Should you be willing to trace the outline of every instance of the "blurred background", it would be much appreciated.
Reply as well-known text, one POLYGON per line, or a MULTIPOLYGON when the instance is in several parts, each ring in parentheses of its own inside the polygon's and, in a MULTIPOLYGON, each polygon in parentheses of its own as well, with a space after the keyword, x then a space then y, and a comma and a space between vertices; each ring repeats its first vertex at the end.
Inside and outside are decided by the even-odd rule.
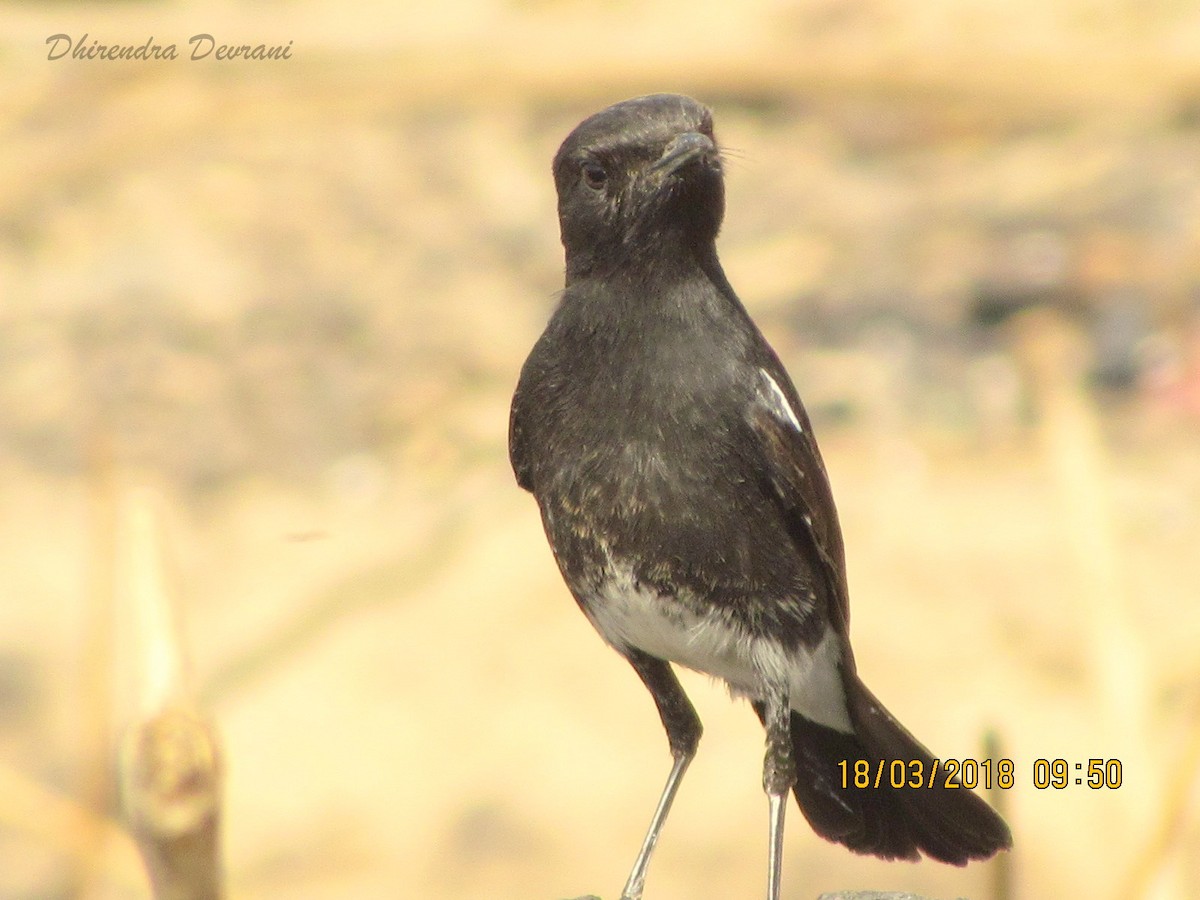
MULTIPOLYGON (((553 307, 562 272, 549 160, 575 123, 610 102, 651 91, 684 91, 711 105, 728 158, 728 214, 719 247, 730 279, 791 370, 818 429, 847 536, 856 653, 866 682, 938 756, 980 758, 990 731, 1015 772, 1002 801, 1017 841, 1007 869, 878 863, 817 840, 792 807, 784 871, 789 898, 849 887, 916 891, 936 897, 1200 897, 1200 199, 1200 10, 1183 1, 753 0, 740 4, 461 0, 345 7, 324 1, 146 3, 2 3, 0 13, 0 898, 142 898, 149 889, 114 790, 118 736, 143 714, 146 691, 120 564, 122 500, 134 486, 153 485, 168 566, 160 591, 183 624, 186 690, 213 718, 224 750, 223 848, 231 898, 555 898, 618 894, 670 762, 651 698, 581 616, 558 578, 531 499, 515 488, 506 459, 507 407, 520 365, 553 307), (1034 760, 1121 760, 1120 788, 1035 787, 1034 760), (176 45, 177 60, 48 59, 47 37, 63 32, 80 45, 176 45), (196 33, 230 44, 291 45, 286 61, 189 60, 196 33)), ((765 879, 766 805, 761 790, 762 734, 751 711, 699 676, 684 677, 708 730, 649 874, 653 900, 760 896, 765 879)))

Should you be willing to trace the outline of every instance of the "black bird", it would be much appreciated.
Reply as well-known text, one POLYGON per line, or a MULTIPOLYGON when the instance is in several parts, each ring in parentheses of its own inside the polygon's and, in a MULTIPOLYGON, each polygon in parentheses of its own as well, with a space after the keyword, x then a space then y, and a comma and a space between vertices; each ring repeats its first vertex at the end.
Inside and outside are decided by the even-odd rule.
POLYGON ((521 371, 511 410, 509 453, 518 484, 535 495, 558 566, 577 603, 605 640, 632 665, 654 698, 675 760, 622 897, 641 898, 649 857, 703 729, 671 666, 673 662, 724 680, 734 695, 747 697, 767 731, 764 782, 770 811, 768 898, 778 899, 785 803, 790 789, 815 832, 856 852, 892 859, 932 858, 959 866, 1012 845, 1008 826, 987 804, 965 788, 944 786, 891 788, 891 761, 903 761, 915 784, 933 773, 934 758, 882 705, 858 678, 848 635, 848 595, 843 543, 829 481, 805 410, 786 371, 738 299, 723 273, 714 244, 724 213, 723 173, 709 109, 686 96, 658 94, 620 102, 584 120, 564 141, 553 163, 567 280, 560 303, 521 371), (885 771, 879 787, 854 788, 854 765, 860 760, 885 771))

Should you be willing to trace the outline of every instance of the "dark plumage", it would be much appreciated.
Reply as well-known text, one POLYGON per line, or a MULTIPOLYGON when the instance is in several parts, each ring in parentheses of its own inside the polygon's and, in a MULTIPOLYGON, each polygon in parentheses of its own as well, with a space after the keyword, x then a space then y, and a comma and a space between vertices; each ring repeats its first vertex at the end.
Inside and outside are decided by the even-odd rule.
POLYGON ((676 763, 623 896, 639 898, 653 844, 701 734, 701 724, 668 663, 674 662, 724 679, 734 693, 749 698, 768 732, 764 786, 771 800, 771 861, 767 895, 777 898, 785 797, 790 789, 816 832, 856 852, 915 860, 920 853, 955 865, 989 856, 1012 843, 1006 825, 984 802, 965 789, 842 789, 839 760, 925 760, 932 757, 877 701, 857 677, 848 635, 848 595, 842 538, 828 478, 806 414, 790 378, 725 279, 714 245, 724 212, 724 182, 708 109, 678 95, 654 95, 618 103, 585 120, 564 141, 553 164, 566 264, 566 286, 561 301, 522 369, 510 421, 510 457, 519 485, 535 495, 561 573, 578 603, 606 641, 632 664, 657 703, 676 763))

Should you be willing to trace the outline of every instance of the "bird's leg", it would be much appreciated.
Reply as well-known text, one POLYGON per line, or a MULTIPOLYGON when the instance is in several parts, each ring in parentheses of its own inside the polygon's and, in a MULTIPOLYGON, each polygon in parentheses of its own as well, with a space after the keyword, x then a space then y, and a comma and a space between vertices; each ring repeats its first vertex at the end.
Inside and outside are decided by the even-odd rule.
POLYGON ((670 772, 644 840, 621 895, 621 900, 640 900, 650 859, 658 839, 661 828, 673 801, 679 785, 692 757, 685 755, 676 755, 670 772))
POLYGON ((654 699, 666 732, 674 761, 642 845, 621 896, 621 900, 640 900, 649 863, 663 825, 687 768, 695 754, 702 731, 702 725, 694 708, 684 692, 674 672, 667 662, 632 648, 625 654, 654 699))
POLYGON ((780 893, 783 847, 784 821, 788 794, 796 780, 790 726, 790 707, 785 693, 779 693, 765 701, 766 750, 764 766, 763 785, 769 801, 768 900, 778 900, 780 893))

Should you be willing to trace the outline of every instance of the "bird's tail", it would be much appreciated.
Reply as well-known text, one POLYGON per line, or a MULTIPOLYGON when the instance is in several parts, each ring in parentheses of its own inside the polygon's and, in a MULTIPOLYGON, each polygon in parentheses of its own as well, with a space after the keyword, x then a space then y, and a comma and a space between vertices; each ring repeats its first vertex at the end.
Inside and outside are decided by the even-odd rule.
POLYGON ((959 785, 958 778, 931 755, 879 702, 854 673, 845 675, 847 701, 854 732, 849 734, 817 724, 793 711, 790 724, 797 778, 793 791, 803 814, 818 834, 855 852, 890 859, 916 860, 922 854, 945 863, 964 866, 971 859, 984 859, 1011 846, 1011 833, 1002 818, 970 790, 959 785))

